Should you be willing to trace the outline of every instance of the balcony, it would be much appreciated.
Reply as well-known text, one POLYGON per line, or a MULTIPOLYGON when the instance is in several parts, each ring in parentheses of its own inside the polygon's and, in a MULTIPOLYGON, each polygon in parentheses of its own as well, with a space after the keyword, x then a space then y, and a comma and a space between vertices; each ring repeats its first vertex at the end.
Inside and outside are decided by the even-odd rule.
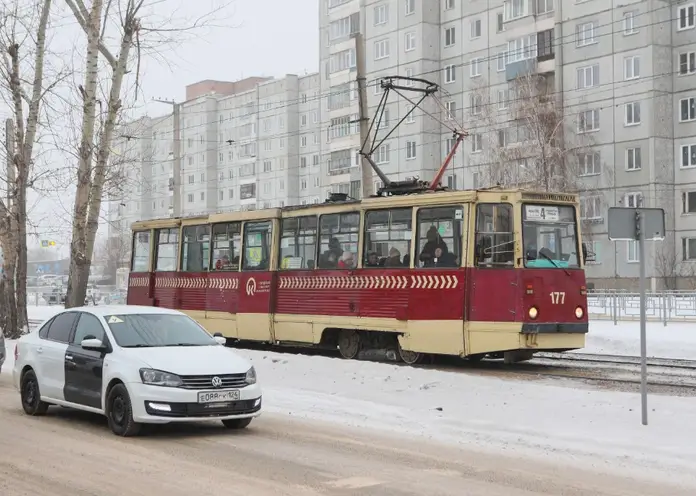
POLYGON ((537 70, 537 58, 531 58, 529 59, 524 59, 519 61, 508 63, 506 66, 506 80, 511 81, 535 73, 537 70))

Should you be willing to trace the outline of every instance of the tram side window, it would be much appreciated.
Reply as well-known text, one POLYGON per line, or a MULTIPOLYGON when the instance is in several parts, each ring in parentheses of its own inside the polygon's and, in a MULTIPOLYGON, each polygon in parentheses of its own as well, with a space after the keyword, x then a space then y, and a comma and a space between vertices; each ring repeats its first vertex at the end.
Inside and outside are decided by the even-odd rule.
POLYGON ((417 212, 418 232, 418 266, 428 268, 457 267, 461 266, 462 254, 463 220, 463 210, 462 206, 450 207, 422 208, 417 212))
POLYGON ((211 270, 220 271, 239 271, 240 264, 241 238, 241 222, 231 222, 233 223, 215 224, 212 229, 213 235, 213 253, 211 270))
POLYGON ((280 270, 315 269, 317 222, 317 217, 313 216, 306 216, 304 217, 282 219, 282 224, 280 246, 280 270))
POLYGON ((475 262, 478 267, 508 267, 514 265, 514 247, 513 212, 511 204, 481 204, 477 205, 475 262))
POLYGON ((350 269, 355 267, 358 245, 360 215, 356 212, 322 215, 320 219, 320 252, 317 266, 321 269, 350 269))
POLYGON ((142 231, 140 232, 135 232, 133 240, 133 248, 132 252, 133 254, 131 270, 133 272, 148 272, 150 269, 150 231, 142 231))
POLYGON ((260 222, 249 222, 244 225, 244 242, 243 265, 243 270, 250 271, 269 270, 272 225, 271 221, 264 221, 260 222))
POLYGON ((176 271, 177 261, 179 230, 176 228, 169 228, 167 229, 158 229, 156 232, 156 239, 157 243, 156 250, 156 260, 155 271, 176 271))
POLYGON ((188 226, 183 228, 181 271, 196 272, 208 271, 210 260, 210 226, 203 225, 197 226, 188 226))
POLYGON ((412 236, 412 208, 402 208, 389 210, 371 211, 366 213, 365 226, 365 238, 363 266, 367 268, 372 267, 410 267, 410 251, 412 236))

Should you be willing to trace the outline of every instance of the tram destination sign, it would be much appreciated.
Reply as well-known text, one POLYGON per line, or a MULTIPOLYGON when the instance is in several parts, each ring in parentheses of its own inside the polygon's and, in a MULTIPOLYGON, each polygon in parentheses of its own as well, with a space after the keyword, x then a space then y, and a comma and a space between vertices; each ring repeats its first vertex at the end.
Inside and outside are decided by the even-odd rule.
POLYGON ((644 208, 610 207, 608 213, 608 233, 610 240, 617 241, 623 241, 638 240, 641 234, 644 240, 663 240, 665 236, 665 223, 664 210, 660 208, 644 208))
POLYGON ((547 222, 557 222, 560 218, 559 209, 557 206, 541 205, 525 205, 525 218, 530 221, 547 222))

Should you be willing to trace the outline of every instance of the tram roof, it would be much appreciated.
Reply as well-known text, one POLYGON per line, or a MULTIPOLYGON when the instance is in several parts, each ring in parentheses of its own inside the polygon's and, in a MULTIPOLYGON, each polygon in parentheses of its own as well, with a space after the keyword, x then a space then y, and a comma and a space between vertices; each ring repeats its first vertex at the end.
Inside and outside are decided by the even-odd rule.
POLYGON ((272 218, 288 218, 319 214, 349 212, 357 209, 392 208, 431 205, 444 205, 453 203, 470 203, 476 201, 488 202, 501 201, 515 202, 522 201, 542 201, 546 203, 578 203, 578 196, 574 194, 539 192, 521 189, 488 188, 490 189, 430 192, 420 194, 383 197, 373 197, 361 200, 350 199, 343 201, 329 201, 319 204, 300 205, 258 210, 229 212, 174 218, 162 218, 135 222, 132 226, 132 230, 143 229, 174 227, 207 223, 262 220, 272 218))

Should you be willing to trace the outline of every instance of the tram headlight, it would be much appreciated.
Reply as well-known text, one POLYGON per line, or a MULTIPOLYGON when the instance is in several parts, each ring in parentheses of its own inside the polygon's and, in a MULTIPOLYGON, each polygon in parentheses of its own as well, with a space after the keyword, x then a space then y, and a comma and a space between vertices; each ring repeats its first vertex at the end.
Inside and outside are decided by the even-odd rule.
POLYGON ((584 315, 584 311, 582 307, 578 306, 575 310, 575 315, 577 319, 582 319, 584 315))
POLYGON ((532 320, 536 319, 538 315, 538 309, 535 307, 531 307, 528 312, 529 316, 532 320))

